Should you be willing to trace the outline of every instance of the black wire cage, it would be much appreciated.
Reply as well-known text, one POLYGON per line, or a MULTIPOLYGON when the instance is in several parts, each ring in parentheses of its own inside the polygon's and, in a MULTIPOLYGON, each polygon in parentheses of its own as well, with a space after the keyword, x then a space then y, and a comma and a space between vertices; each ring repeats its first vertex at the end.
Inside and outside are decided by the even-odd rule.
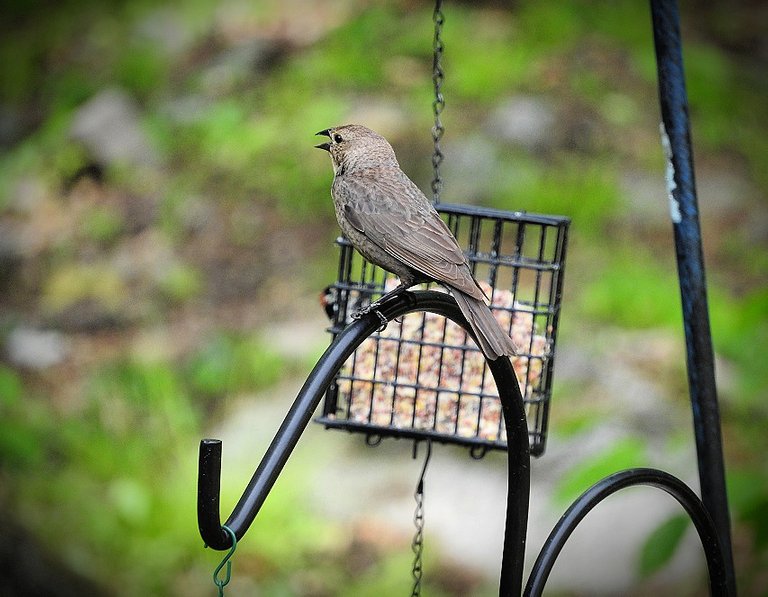
MULTIPOLYGON (((346 362, 327 391, 319 422, 329 428, 364 433, 371 444, 386 436, 425 439, 471 447, 473 455, 481 456, 489 449, 506 449, 507 444, 498 391, 485 359, 472 338, 458 325, 435 313, 415 312, 390 322, 361 345, 346 362)), ((560 309, 569 219, 461 205, 436 204, 438 210, 464 250, 474 274, 488 296, 494 316, 515 341, 519 353, 511 359, 526 406, 531 454, 539 456, 544 452, 560 309)), ((334 340, 356 312, 396 285, 396 277, 366 261, 343 237, 336 240, 340 250, 338 279, 329 289, 333 306, 331 332, 334 340)))

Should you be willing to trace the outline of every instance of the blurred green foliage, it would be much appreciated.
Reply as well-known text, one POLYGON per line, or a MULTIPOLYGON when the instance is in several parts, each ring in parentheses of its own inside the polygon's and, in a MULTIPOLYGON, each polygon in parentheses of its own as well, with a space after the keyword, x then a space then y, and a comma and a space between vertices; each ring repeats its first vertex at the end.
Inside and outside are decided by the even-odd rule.
POLYGON ((670 517, 659 526, 649 537, 642 550, 639 563, 639 571, 641 575, 647 576, 659 570, 670 560, 683 537, 685 532, 691 526, 689 517, 684 514, 678 514, 670 517))
POLYGON ((27 467, 36 467, 41 465, 45 456, 43 445, 44 436, 38 432, 36 424, 42 413, 35 413, 33 409, 24 408, 24 385, 19 375, 12 369, 6 366, 0 366, 0 425, 0 463, 12 470, 21 470, 27 467))
POLYGON ((559 482, 555 497, 562 504, 567 506, 589 487, 601 479, 620 470, 642 466, 648 462, 647 455, 647 446, 641 438, 635 437, 627 437, 617 441, 600 453, 586 460, 563 476, 559 482))
POLYGON ((199 351, 192 355, 187 365, 187 376, 193 389, 205 395, 224 395, 268 387, 278 381, 285 372, 286 365, 283 359, 268 347, 262 339, 240 339, 229 336, 219 335, 201 347, 199 351))
MULTIPOLYGON (((330 169, 311 147, 312 134, 377 101, 401 113, 393 144, 411 158, 406 169, 418 176, 428 167, 433 23, 429 3, 340 3, 325 16, 293 3, 73 1, 15 3, 0 36, 0 98, 19 125, 0 152, 0 215, 22 223, 40 202, 46 206, 24 255, 32 264, 9 290, 9 317, 1 322, 3 335, 17 319, 52 321, 89 300, 115 316, 130 311, 128 337, 199 309, 203 320, 218 308, 230 279, 213 283, 235 249, 263 248, 294 225, 309 263, 301 275, 315 284, 333 273, 332 257, 309 238, 331 241, 335 233, 328 197, 330 169), (136 197, 150 196, 157 211, 148 224, 134 224, 112 203, 95 201, 67 232, 68 186, 95 157, 69 134, 78 108, 105 88, 121 88, 137 103, 141 126, 160 156, 154 170, 106 163, 103 184, 136 211, 136 197), (171 248, 174 258, 148 275, 125 268, 121 244, 148 225, 171 248), (224 249, 203 234, 216 212, 254 204, 266 224, 226 236, 224 249), (274 45, 266 58, 229 73, 215 61, 253 40, 274 45), (18 188, 31 179, 40 182, 44 199, 20 204, 18 188), (313 18, 325 25, 320 34, 283 39, 274 31, 312 30, 313 18), (205 261, 217 249, 225 258, 205 261)), ((115 351, 105 339, 102 357, 74 371, 34 372, 0 363, 0 506, 9 508, 71 567, 118 594, 187 594, 213 567, 194 532, 194 449, 206 422, 223 417, 232 397, 262 391, 291 376, 303 376, 307 363, 279 354, 258 330, 216 323, 190 345, 149 359, 135 355, 128 341, 115 351)), ((500 100, 519 94, 554 97, 562 110, 583 113, 594 129, 548 150, 532 150, 501 141, 494 145, 493 179, 472 198, 496 207, 569 215, 573 223, 563 337, 578 337, 603 326, 637 330, 662 328, 680 335, 681 319, 676 277, 668 245, 644 238, 643 215, 629 211, 620 180, 627 165, 661 176, 652 39, 647 4, 628 0, 595 4, 585 0, 566 3, 524 1, 509 7, 448 3, 444 30, 448 137, 460 141, 481 126, 500 100)), ((731 233, 727 220, 708 249, 711 320, 717 355, 732 373, 722 393, 732 510, 747 553, 740 573, 747 588, 768 554, 768 487, 763 459, 768 373, 762 351, 768 344, 768 254, 758 233, 731 233)), ((336 525, 318 518, 302 500, 307 462, 282 476, 237 561, 267 595, 295 594, 297 586, 320 586, 319 594, 378 595, 408 592, 410 554, 382 548, 364 569, 343 569, 347 546, 336 525)), ((705 163, 746 171, 764 210, 768 163, 765 75, 747 57, 732 50, 734 33, 706 21, 698 2, 683 2, 685 55, 696 151, 705 163)), ((596 479, 624 467, 648 464, 647 439, 630 435, 574 467, 557 485, 557 504, 567 504, 596 479)), ((652 532, 637 566, 648 575, 668 562, 685 529, 677 517, 652 532)), ((561 396, 562 415, 553 407, 553 433, 576 436, 599 424, 599 403, 588 413, 575 405, 589 389, 561 396)), ((431 594, 452 594, 434 578, 425 578, 431 594)), ((234 501, 242 488, 225 486, 224 501, 234 501)), ((296 276, 277 256, 273 267, 286 276, 296 276)), ((257 294, 264 284, 261 278, 246 291, 257 294)), ((688 442, 690 429, 675 432, 688 442)))
POLYGON ((545 164, 531 156, 518 152, 510 152, 505 157, 504 169, 499 173, 499 192, 491 199, 495 206, 509 210, 520 209, 536 213, 566 214, 577 222, 589 222, 590 226, 584 227, 583 234, 601 236, 619 208, 619 192, 614 172, 607 161, 599 157, 592 163, 584 163, 582 158, 566 154, 555 156, 551 163, 545 164))
MULTIPOLYGON (((580 296, 580 307, 586 315, 600 321, 615 323, 623 327, 644 329, 659 326, 682 326, 682 318, 676 274, 670 267, 671 263, 663 264, 656 260, 647 247, 615 247, 609 259, 602 263, 597 277, 580 296), (631 270, 632 276, 626 275, 631 270)), ((594 254, 593 259, 600 260, 600 256, 594 254)))

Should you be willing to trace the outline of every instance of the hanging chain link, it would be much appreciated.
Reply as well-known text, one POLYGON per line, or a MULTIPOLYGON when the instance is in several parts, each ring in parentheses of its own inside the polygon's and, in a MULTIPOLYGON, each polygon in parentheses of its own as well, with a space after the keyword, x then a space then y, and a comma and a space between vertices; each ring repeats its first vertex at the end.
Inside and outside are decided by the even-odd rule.
POLYGON ((434 100, 432 105, 434 116, 434 125, 432 129, 432 134, 434 145, 434 150, 432 158, 433 170, 433 179, 431 185, 434 205, 439 203, 443 182, 440 172, 440 166, 444 157, 440 147, 440 142, 444 133, 444 128, 441 121, 441 114, 445 106, 445 102, 442 90, 444 75, 442 67, 442 56, 444 48, 441 37, 444 20, 442 9, 442 0, 436 0, 433 16, 434 26, 433 59, 433 70, 434 100))
MULTIPOLYGON (((442 56, 444 48, 441 37, 444 18, 442 11, 442 0, 436 0, 433 16, 434 26, 433 57, 433 72, 434 98, 433 103, 434 125, 432 129, 434 148, 432 159, 433 171, 433 179, 431 185, 433 196, 433 203, 438 205, 443 184, 440 172, 440 166, 444 157, 439 144, 445 131, 441 121, 441 115, 445 105, 442 89, 444 74, 442 67, 442 56)), ((427 450, 424 462, 414 495, 416 505, 414 515, 414 525, 416 530, 412 542, 412 549, 414 556, 412 571, 412 575, 414 582, 411 597, 420 597, 423 572, 424 492, 424 479, 431 456, 431 440, 426 441, 427 450)), ((414 443, 414 458, 416 457, 417 443, 414 443)))
MULTIPOLYGON (((414 554, 414 558, 412 570, 412 574, 414 581, 411 597, 419 597, 421 594, 421 584, 423 572, 423 561, 422 563, 423 549, 424 513, 424 480, 426 472, 431 456, 431 441, 427 439, 426 446, 426 454, 424 462, 414 495, 416 506, 414 516, 414 523, 416 530, 412 542, 412 550, 414 554)), ((417 455, 417 448, 418 444, 414 442, 414 459, 417 455)))

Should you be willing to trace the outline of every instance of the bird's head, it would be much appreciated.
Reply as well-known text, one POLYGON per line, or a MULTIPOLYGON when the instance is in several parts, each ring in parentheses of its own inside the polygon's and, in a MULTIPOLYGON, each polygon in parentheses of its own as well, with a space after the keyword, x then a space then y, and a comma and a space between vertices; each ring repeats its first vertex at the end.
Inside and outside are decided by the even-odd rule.
POLYGON ((330 153, 335 175, 360 169, 391 166, 398 166, 394 151, 386 139, 377 133, 361 125, 349 124, 322 130, 317 135, 327 136, 330 141, 314 146, 317 148, 326 150, 330 153))

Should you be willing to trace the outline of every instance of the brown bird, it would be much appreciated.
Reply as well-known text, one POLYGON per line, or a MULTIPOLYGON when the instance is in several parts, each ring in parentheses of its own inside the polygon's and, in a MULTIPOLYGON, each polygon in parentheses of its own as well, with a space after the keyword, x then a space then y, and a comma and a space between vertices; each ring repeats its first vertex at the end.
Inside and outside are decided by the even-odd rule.
POLYGON ((429 200, 401 169, 391 146, 384 137, 363 126, 351 124, 327 129, 316 134, 329 137, 329 141, 315 146, 330 153, 334 172, 332 195, 337 219, 342 232, 356 249, 369 261, 398 276, 401 284, 366 310, 373 310, 385 298, 402 292, 415 284, 427 281, 436 281, 449 289, 471 327, 483 353, 489 359, 494 360, 502 355, 515 355, 515 346, 510 336, 502 330, 485 301, 486 297, 471 272, 469 264, 458 243, 429 200))

